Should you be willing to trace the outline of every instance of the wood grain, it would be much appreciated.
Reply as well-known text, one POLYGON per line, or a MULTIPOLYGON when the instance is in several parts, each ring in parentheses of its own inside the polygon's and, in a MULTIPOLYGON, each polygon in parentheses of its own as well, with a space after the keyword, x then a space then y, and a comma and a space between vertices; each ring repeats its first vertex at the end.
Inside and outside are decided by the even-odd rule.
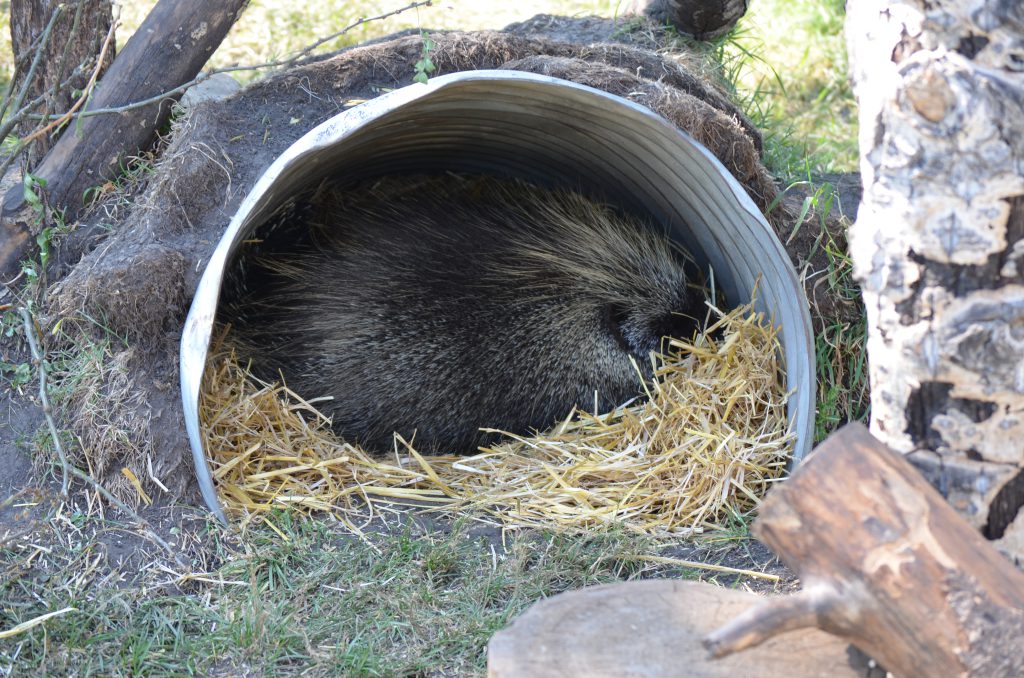
POLYGON ((618 678, 630 676, 710 678, 822 676, 850 678, 861 675, 849 663, 848 644, 817 630, 803 630, 778 638, 751 651, 712 661, 699 641, 709 630, 747 610, 763 599, 754 594, 701 583, 669 580, 648 580, 594 587, 562 594, 538 603, 491 639, 488 649, 489 678, 566 678, 579 676, 618 678))

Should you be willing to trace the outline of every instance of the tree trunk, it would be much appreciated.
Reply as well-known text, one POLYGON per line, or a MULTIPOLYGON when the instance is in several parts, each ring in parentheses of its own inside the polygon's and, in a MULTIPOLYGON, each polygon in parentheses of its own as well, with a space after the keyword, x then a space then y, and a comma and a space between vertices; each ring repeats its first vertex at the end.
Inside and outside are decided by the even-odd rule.
MULTIPOLYGON (((190 81, 208 60, 249 0, 228 0, 212 3, 202 0, 160 0, 112 64, 87 106, 87 111, 121 107, 157 96, 190 81)), ((150 146, 160 126, 167 121, 175 95, 159 102, 120 112, 87 117, 69 126, 37 168, 36 173, 46 179, 51 205, 66 209, 66 218, 73 219, 82 208, 84 191, 116 175, 124 158, 150 146)), ((11 191, 4 197, 4 213, 18 210, 23 200, 18 191, 11 191)))
POLYGON ((1024 5, 1002 0, 859 0, 848 4, 847 32, 854 87, 860 109, 861 168, 865 191, 858 218, 850 233, 851 253, 867 307, 872 389, 872 430, 885 444, 910 455, 971 523, 1018 558, 1024 557, 1024 517, 1017 517, 1024 498, 1024 225, 1024 70, 1019 44, 1024 43, 1024 5))
MULTIPOLYGON (((23 86, 38 49, 41 53, 24 98, 26 103, 49 94, 33 111, 43 116, 68 111, 75 99, 75 92, 85 88, 104 39, 110 29, 112 21, 112 6, 109 0, 12 0, 10 10, 10 29, 16 68, 13 91, 18 92, 23 86), (55 12, 59 7, 61 13, 47 35, 43 35, 55 12)), ((33 168, 52 146, 53 141, 48 135, 35 140, 28 152, 28 166, 33 168)), ((38 120, 26 120, 17 128, 20 136, 28 135, 40 124, 38 120)), ((112 50, 107 54, 101 67, 101 74, 114 58, 112 50)))

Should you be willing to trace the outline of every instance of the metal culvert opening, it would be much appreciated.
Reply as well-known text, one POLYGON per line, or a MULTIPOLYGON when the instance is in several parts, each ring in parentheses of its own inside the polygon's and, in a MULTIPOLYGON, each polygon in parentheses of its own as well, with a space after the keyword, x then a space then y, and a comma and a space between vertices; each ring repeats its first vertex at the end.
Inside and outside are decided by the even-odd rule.
POLYGON ((432 79, 428 85, 413 85, 382 96, 324 122, 290 147, 262 176, 238 210, 207 265, 188 316, 181 343, 181 385, 186 422, 198 478, 206 505, 223 520, 202 441, 199 419, 199 397, 222 281, 240 243, 285 201, 329 177, 352 182, 381 175, 441 171, 504 176, 601 195, 629 211, 648 214, 694 255, 714 268, 715 281, 732 303, 748 301, 757 286, 756 308, 778 325, 785 358, 790 425, 798 436, 793 451, 795 464, 808 452, 813 441, 815 370, 811 326, 805 295, 789 259, 770 226, 736 180, 705 148, 652 112, 614 95, 546 76, 510 71, 470 71, 432 79))

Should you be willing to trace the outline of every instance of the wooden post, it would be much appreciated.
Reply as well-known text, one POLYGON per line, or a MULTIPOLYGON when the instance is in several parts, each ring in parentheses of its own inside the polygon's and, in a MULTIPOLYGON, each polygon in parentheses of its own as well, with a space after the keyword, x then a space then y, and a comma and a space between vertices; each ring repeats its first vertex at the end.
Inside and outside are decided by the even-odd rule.
POLYGON ((1024 410, 1024 192, 1024 75, 1019 46, 1024 43, 1024 16, 1021 3, 1002 0, 859 0, 848 3, 847 27, 852 76, 859 107, 863 201, 850 235, 851 255, 863 289, 869 327, 868 349, 872 387, 872 432, 894 449, 912 456, 973 525, 1021 559, 1024 555, 1024 410))
POLYGON ((785 563, 798 572, 805 588, 798 594, 770 601, 748 611, 708 637, 706 644, 717 657, 754 646, 787 630, 816 627, 848 640, 899 676, 959 677, 1024 676, 1024 576, 953 510, 922 476, 900 455, 877 441, 859 424, 851 424, 832 436, 803 462, 791 479, 770 491, 753 530, 785 563))

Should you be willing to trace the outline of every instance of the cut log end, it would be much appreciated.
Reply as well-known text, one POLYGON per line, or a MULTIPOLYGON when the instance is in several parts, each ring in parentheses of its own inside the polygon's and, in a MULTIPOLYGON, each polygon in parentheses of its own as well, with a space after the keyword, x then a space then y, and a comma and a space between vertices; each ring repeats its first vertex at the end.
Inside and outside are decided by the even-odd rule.
POLYGON ((702 583, 661 580, 647 580, 595 587, 564 593, 536 604, 506 629, 493 636, 488 648, 488 665, 490 678, 546 678, 690 675, 705 678, 732 678, 736 676, 757 676, 761 678, 790 678, 794 676, 829 676, 833 678, 860 678, 863 674, 852 665, 847 643, 814 629, 797 630, 783 638, 768 641, 748 651, 717 660, 710 659, 700 641, 708 631, 731 618, 743 614, 762 600, 757 595, 702 583))

